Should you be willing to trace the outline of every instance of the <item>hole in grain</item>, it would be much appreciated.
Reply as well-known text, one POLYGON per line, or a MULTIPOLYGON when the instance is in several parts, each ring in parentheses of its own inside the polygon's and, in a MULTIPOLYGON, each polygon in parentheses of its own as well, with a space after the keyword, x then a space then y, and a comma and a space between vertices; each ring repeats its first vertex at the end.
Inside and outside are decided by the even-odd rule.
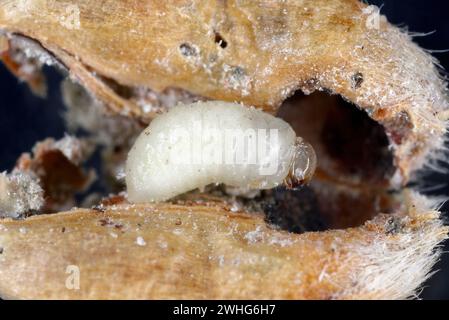
POLYGON ((344 181, 360 184, 370 183, 375 185, 382 186, 389 180, 394 172, 393 157, 389 147, 389 140, 383 126, 370 118, 366 112, 359 109, 354 105, 346 101, 340 95, 331 95, 325 92, 317 92, 307 95, 299 92, 284 102, 279 112, 278 116, 290 123, 298 135, 303 137, 313 145, 318 154, 318 158, 321 165, 321 169, 329 175, 344 181))
MULTIPOLYGON (((312 207, 317 214, 329 229, 359 226, 380 212, 392 212, 397 204, 388 192, 389 182, 394 172, 393 156, 389 147, 389 140, 383 126, 370 118, 366 112, 361 110, 338 95, 331 95, 325 92, 315 92, 309 95, 305 95, 301 92, 297 92, 294 96, 286 100, 280 108, 278 116, 290 123, 298 135, 304 138, 311 143, 317 153, 318 161, 318 167, 314 178, 309 186, 311 190, 310 194, 303 196, 311 201, 306 205, 312 207), (318 199, 315 203, 313 199, 318 199)), ((287 203, 293 201, 290 194, 287 203)), ((286 205, 281 203, 281 207, 286 205)))

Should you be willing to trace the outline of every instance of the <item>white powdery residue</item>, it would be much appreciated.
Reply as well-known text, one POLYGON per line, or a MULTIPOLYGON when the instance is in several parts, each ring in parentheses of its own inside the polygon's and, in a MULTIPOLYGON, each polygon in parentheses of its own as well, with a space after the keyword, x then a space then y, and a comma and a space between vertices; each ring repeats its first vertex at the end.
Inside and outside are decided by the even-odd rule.
POLYGON ((23 214, 32 210, 38 210, 43 206, 44 202, 43 189, 41 188, 39 178, 31 173, 18 170, 15 170, 12 174, 0 173, 0 217, 9 217, 16 218, 23 214))
POLYGON ((320 282, 320 284, 323 280, 329 276, 327 272, 326 273, 327 266, 324 266, 318 278, 318 282, 320 282))
MULTIPOLYGON (((245 187, 238 187, 226 186, 225 184, 225 190, 226 194, 233 196, 233 198, 237 197, 241 197, 247 199, 253 199, 261 195, 261 191, 257 189, 252 189, 245 187)), ((238 201, 234 200, 232 204, 237 206, 241 206, 242 205, 238 201)))
POLYGON ((296 274, 293 280, 293 283, 297 285, 301 285, 303 280, 302 279, 302 273, 300 272, 296 274))
POLYGON ((116 233, 112 232, 109 233, 112 238, 118 238, 118 235, 116 233))
POLYGON ((179 104, 179 103, 186 104, 192 103, 200 100, 200 97, 199 97, 188 92, 180 89, 176 89, 168 88, 163 93, 159 95, 159 99, 162 105, 167 108, 172 108, 179 104))
POLYGON ((182 235, 183 232, 181 231, 183 230, 178 228, 173 230, 173 234, 177 235, 179 235, 177 236, 182 235))
POLYGON ((187 104, 195 102, 202 99, 200 97, 190 93, 181 89, 173 88, 168 88, 161 92, 157 92, 150 89, 146 87, 135 87, 134 90, 134 98, 136 102, 143 112, 148 114, 152 112, 165 111, 169 109, 174 107, 179 104, 187 104))
POLYGON ((140 246, 146 246, 146 243, 144 239, 140 236, 136 238, 136 244, 140 246))
POLYGON ((246 234, 244 237, 249 243, 255 243, 259 242, 263 240, 264 236, 261 226, 259 226, 253 231, 251 231, 247 233, 246 234))
POLYGON ((37 43, 32 40, 24 38, 18 37, 12 39, 12 46, 21 50, 17 53, 15 58, 18 58, 18 61, 25 62, 25 59, 37 61, 38 67, 44 65, 51 66, 56 65, 60 66, 58 61, 54 58, 37 43), (18 57, 21 53, 25 56, 22 58, 18 57))
POLYGON ((138 104, 141 108, 144 113, 149 113, 153 111, 154 106, 151 104, 140 101, 139 100, 138 104))
POLYGON ((169 248, 168 247, 168 243, 165 241, 161 239, 160 238, 157 242, 157 244, 158 244, 160 248, 165 249, 169 248))
POLYGON ((155 92, 144 87, 138 87, 134 89, 135 91, 134 95, 135 94, 137 98, 136 101, 138 105, 142 110, 145 113, 149 113, 158 109, 159 109, 159 105, 157 104, 158 98, 157 94, 155 92))
POLYGON ((294 244, 295 242, 294 240, 286 238, 284 239, 277 237, 273 237, 269 240, 269 244, 280 245, 278 246, 285 247, 290 246, 294 244))
POLYGON ((233 202, 231 207, 230 208, 231 212, 237 212, 241 210, 241 205, 240 207, 239 203, 235 202, 233 202))
POLYGON ((20 227, 22 228, 19 228, 19 232, 23 234, 25 234, 29 231, 24 227, 20 227))
POLYGON ((247 75, 245 70, 238 66, 231 66, 224 63, 223 68, 222 81, 224 86, 230 89, 235 90, 239 90, 244 97, 250 94, 251 86, 251 78, 247 75))
POLYGON ((233 259, 232 258, 231 264, 235 266, 240 266, 241 262, 242 264, 242 259, 241 257, 237 257, 233 259))
POLYGON ((174 72, 171 61, 170 61, 169 57, 165 56, 167 57, 160 59, 158 58, 154 59, 153 63, 165 69, 165 71, 169 74, 173 74, 174 72))
POLYGON ((217 257, 218 263, 221 268, 224 264, 225 262, 225 261, 224 257, 225 256, 221 255, 217 257))
MULTIPOLYGON (((230 227, 228 232, 225 234, 231 236, 235 233, 238 232, 238 224, 236 223, 232 223, 230 227)), ((224 218, 222 221, 226 221, 224 218)))
MULTIPOLYGON (((265 51, 277 49, 277 54, 284 54, 288 56, 299 56, 299 54, 293 50, 290 43, 293 39, 292 33, 288 32, 285 32, 280 34, 273 34, 269 37, 266 37, 261 43, 261 49, 265 51)), ((306 36, 304 33, 304 37, 306 36)))

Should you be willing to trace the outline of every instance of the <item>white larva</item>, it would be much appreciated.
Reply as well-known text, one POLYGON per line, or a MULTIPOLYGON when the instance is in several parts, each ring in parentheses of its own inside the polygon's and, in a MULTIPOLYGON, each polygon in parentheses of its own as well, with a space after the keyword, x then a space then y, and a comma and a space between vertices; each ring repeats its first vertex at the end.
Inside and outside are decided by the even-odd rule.
POLYGON ((292 128, 285 121, 256 109, 245 107, 239 104, 213 101, 178 106, 154 119, 138 138, 128 155, 126 166, 126 181, 129 201, 137 202, 163 201, 192 190, 214 183, 222 183, 229 186, 253 189, 270 189, 283 184, 291 188, 301 185, 311 179, 316 167, 316 156, 312 147, 296 135, 292 128))

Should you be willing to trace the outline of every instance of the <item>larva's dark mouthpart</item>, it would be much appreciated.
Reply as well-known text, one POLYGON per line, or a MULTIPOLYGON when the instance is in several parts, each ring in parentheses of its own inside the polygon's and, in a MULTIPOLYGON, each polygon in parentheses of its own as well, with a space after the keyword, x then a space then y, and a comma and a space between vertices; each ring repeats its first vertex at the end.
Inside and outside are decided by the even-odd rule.
POLYGON ((308 172, 306 176, 302 175, 299 176, 295 175, 295 173, 291 171, 286 178, 285 178, 283 182, 283 186, 290 190, 297 190, 304 186, 309 184, 313 179, 313 175, 315 171, 315 168, 312 173, 308 172))
POLYGON ((287 189, 292 190, 296 190, 308 183, 310 182, 310 180, 306 180, 308 181, 302 179, 300 180, 296 179, 294 176, 290 175, 289 175, 284 179, 283 184, 287 189))

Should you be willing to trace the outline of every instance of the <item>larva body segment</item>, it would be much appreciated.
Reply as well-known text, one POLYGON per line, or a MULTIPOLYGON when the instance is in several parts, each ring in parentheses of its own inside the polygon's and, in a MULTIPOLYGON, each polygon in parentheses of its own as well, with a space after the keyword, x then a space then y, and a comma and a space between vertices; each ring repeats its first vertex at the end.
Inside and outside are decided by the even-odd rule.
POLYGON ((129 200, 133 202, 163 201, 196 188, 202 188, 211 183, 222 183, 230 186, 254 189, 270 189, 285 183, 289 187, 294 187, 309 180, 315 170, 316 158, 312 147, 297 137, 290 125, 280 119, 256 109, 225 102, 199 102, 194 104, 179 106, 156 118, 140 135, 129 153, 126 166, 126 181, 129 200))

